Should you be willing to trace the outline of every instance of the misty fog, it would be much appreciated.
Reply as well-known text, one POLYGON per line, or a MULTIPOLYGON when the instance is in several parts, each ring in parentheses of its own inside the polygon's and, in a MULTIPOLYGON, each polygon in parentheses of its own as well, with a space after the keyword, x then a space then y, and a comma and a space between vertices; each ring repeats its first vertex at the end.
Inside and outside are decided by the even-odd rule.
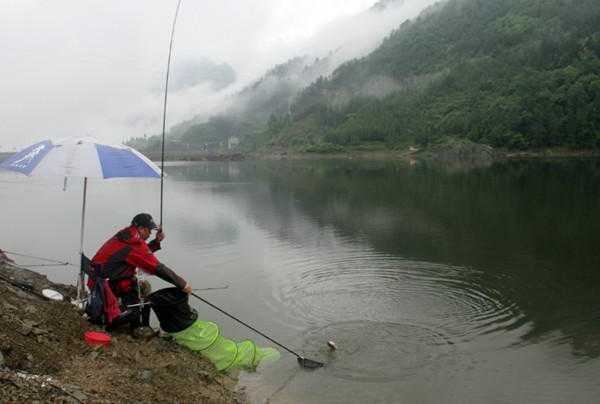
MULTIPOLYGON (((43 138, 90 135, 106 141, 115 142, 160 132, 162 95, 171 23, 177 1, 132 1, 117 3, 24 0, 0 5, 0 45, 4 51, 4 62, 0 67, 5 84, 3 101, 0 107, 0 151, 13 149, 43 138)), ((314 70, 307 76, 300 75, 290 82, 291 91, 296 91, 320 75, 327 75, 343 61, 367 54, 393 29, 435 1, 429 0, 399 0, 383 2, 374 9, 375 0, 275 1, 252 2, 243 0, 230 0, 211 4, 183 1, 175 37, 168 116, 168 127, 190 119, 200 120, 244 102, 238 93, 252 85, 275 66, 299 57, 314 70)))

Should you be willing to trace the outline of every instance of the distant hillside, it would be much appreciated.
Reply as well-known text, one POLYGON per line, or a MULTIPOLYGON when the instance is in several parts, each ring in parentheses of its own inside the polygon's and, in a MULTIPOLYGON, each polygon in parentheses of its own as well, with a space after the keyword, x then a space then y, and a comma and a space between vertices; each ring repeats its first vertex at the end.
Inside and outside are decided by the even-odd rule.
MULTIPOLYGON (((230 137, 242 138, 247 148, 256 143, 256 135, 267 130, 269 120, 275 117, 284 116, 290 113, 292 104, 300 92, 321 77, 328 77, 341 62, 348 60, 348 55, 356 54, 355 45, 350 38, 340 38, 339 44, 348 43, 336 49, 331 49, 325 56, 317 57, 305 55, 293 58, 284 63, 274 66, 260 78, 246 87, 229 100, 229 105, 224 112, 206 119, 196 117, 173 126, 169 132, 166 147, 170 150, 205 148, 214 149, 222 148, 230 137)), ((389 26, 392 13, 404 4, 407 0, 382 0, 355 18, 358 22, 367 20, 372 24, 389 26)), ((127 143, 137 148, 144 150, 155 150, 160 147, 161 139, 157 136, 133 139, 127 143)), ((188 68, 188 76, 196 77, 200 74, 188 68)), ((375 37, 377 41, 382 41, 384 34, 375 37)))
POLYGON ((376 142, 391 148, 415 142, 426 144, 448 137, 457 137, 513 149, 520 149, 557 146, 596 148, 600 145, 600 2, 595 0, 451 0, 432 7, 413 21, 405 22, 368 56, 342 65, 328 79, 321 78, 302 92, 292 105, 289 114, 281 114, 270 120, 269 129, 258 136, 260 147, 344 147, 376 142))
MULTIPOLYGON (((514 150, 558 147, 600 149, 600 0, 448 0, 429 7, 416 18, 404 22, 367 56, 335 66, 335 52, 322 59, 299 57, 273 68, 260 79, 237 95, 226 112, 201 123, 184 123, 173 131, 168 147, 223 147, 229 138, 239 138, 243 150, 264 150, 286 148, 303 151, 325 152, 353 148, 398 149, 413 144, 427 145, 457 138, 514 150)), ((370 14, 405 5, 402 0, 382 0, 370 9, 370 14)), ((161 144, 158 138, 142 139, 140 146, 155 148, 161 144)))

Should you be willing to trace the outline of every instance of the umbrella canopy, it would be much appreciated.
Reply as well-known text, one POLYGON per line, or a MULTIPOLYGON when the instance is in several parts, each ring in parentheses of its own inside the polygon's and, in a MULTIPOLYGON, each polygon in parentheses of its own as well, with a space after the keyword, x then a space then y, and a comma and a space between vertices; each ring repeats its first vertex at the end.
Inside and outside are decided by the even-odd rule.
POLYGON ((82 266, 77 282, 78 302, 85 292, 83 269, 83 264, 86 260, 83 249, 84 238, 87 186, 88 178, 108 179, 113 178, 161 178, 161 170, 147 158, 132 148, 122 145, 103 144, 93 138, 70 138, 58 140, 45 140, 32 145, 13 155, 0 164, 0 169, 18 172, 33 177, 80 177, 84 180, 80 238, 80 251, 82 262, 82 266))
POLYGON ((139 152, 127 146, 119 144, 105 144, 89 137, 87 138, 72 138, 57 140, 45 140, 27 147, 4 161, 0 164, 0 168, 21 173, 32 177, 73 177, 106 179, 113 178, 133 177, 160 178, 160 169, 153 163, 139 152))

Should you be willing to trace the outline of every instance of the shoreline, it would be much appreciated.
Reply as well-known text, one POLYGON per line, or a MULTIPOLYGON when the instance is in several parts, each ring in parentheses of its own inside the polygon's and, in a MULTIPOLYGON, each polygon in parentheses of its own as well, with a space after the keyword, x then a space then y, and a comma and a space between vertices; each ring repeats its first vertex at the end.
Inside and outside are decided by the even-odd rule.
MULTIPOLYGON (((511 151, 500 149, 494 149, 489 146, 471 143, 448 146, 440 146, 422 149, 412 148, 404 150, 351 150, 343 152, 329 153, 315 153, 297 152, 285 150, 274 150, 267 152, 259 152, 245 153, 239 152, 225 153, 187 152, 183 155, 179 152, 166 152, 165 161, 175 162, 218 161, 226 162, 231 161, 260 160, 310 160, 331 159, 384 160, 403 161, 409 163, 413 163, 418 160, 422 160, 434 162, 447 162, 500 161, 526 159, 596 158, 600 156, 600 150, 586 149, 551 148, 544 149, 519 151, 511 151)), ((144 153, 152 162, 160 162, 160 156, 155 153, 144 153)))
POLYGON ((236 374, 219 374, 212 364, 192 352, 166 339, 155 337, 149 340, 135 339, 126 333, 118 332, 112 333, 112 344, 106 348, 90 348, 83 340, 84 331, 100 329, 88 323, 71 303, 46 300, 41 295, 41 289, 49 288, 59 291, 68 300, 75 295, 75 287, 53 283, 44 276, 24 268, 0 261, 0 402, 50 402, 176 402, 247 403, 246 397, 235 389, 238 382, 236 374), (27 291, 12 284, 28 285, 27 291))
MULTIPOLYGON (((315 153, 299 152, 281 149, 275 149, 270 151, 243 153, 245 152, 220 152, 216 153, 200 151, 178 151, 165 153, 165 161, 178 162, 219 161, 272 160, 309 160, 332 159, 380 160, 403 161, 411 164, 416 160, 447 162, 454 162, 478 160, 492 160, 496 161, 526 159, 595 158, 600 156, 600 150, 588 149, 571 149, 562 147, 516 151, 510 151, 502 149, 494 149, 488 146, 474 143, 460 143, 456 145, 442 145, 422 149, 412 148, 401 150, 380 149, 376 150, 350 150, 342 152, 326 153, 315 153), (464 150, 466 146, 475 150, 464 150)), ((160 152, 142 152, 145 156, 155 163, 161 161, 160 152)), ((9 157, 12 153, 0 152, 0 162, 5 158, 9 157)))

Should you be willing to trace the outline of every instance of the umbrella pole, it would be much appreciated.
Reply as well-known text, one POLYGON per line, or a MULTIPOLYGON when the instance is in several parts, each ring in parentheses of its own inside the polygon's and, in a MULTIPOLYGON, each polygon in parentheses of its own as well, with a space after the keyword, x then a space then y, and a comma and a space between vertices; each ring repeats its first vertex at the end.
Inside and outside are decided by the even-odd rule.
MULTIPOLYGON (((84 254, 83 249, 84 236, 85 222, 86 200, 87 192, 87 182, 88 178, 84 176, 83 199, 81 219, 80 242, 80 262, 84 254)), ((84 279, 84 274, 81 267, 78 275, 77 286, 77 299, 80 303, 85 292, 84 279)))

